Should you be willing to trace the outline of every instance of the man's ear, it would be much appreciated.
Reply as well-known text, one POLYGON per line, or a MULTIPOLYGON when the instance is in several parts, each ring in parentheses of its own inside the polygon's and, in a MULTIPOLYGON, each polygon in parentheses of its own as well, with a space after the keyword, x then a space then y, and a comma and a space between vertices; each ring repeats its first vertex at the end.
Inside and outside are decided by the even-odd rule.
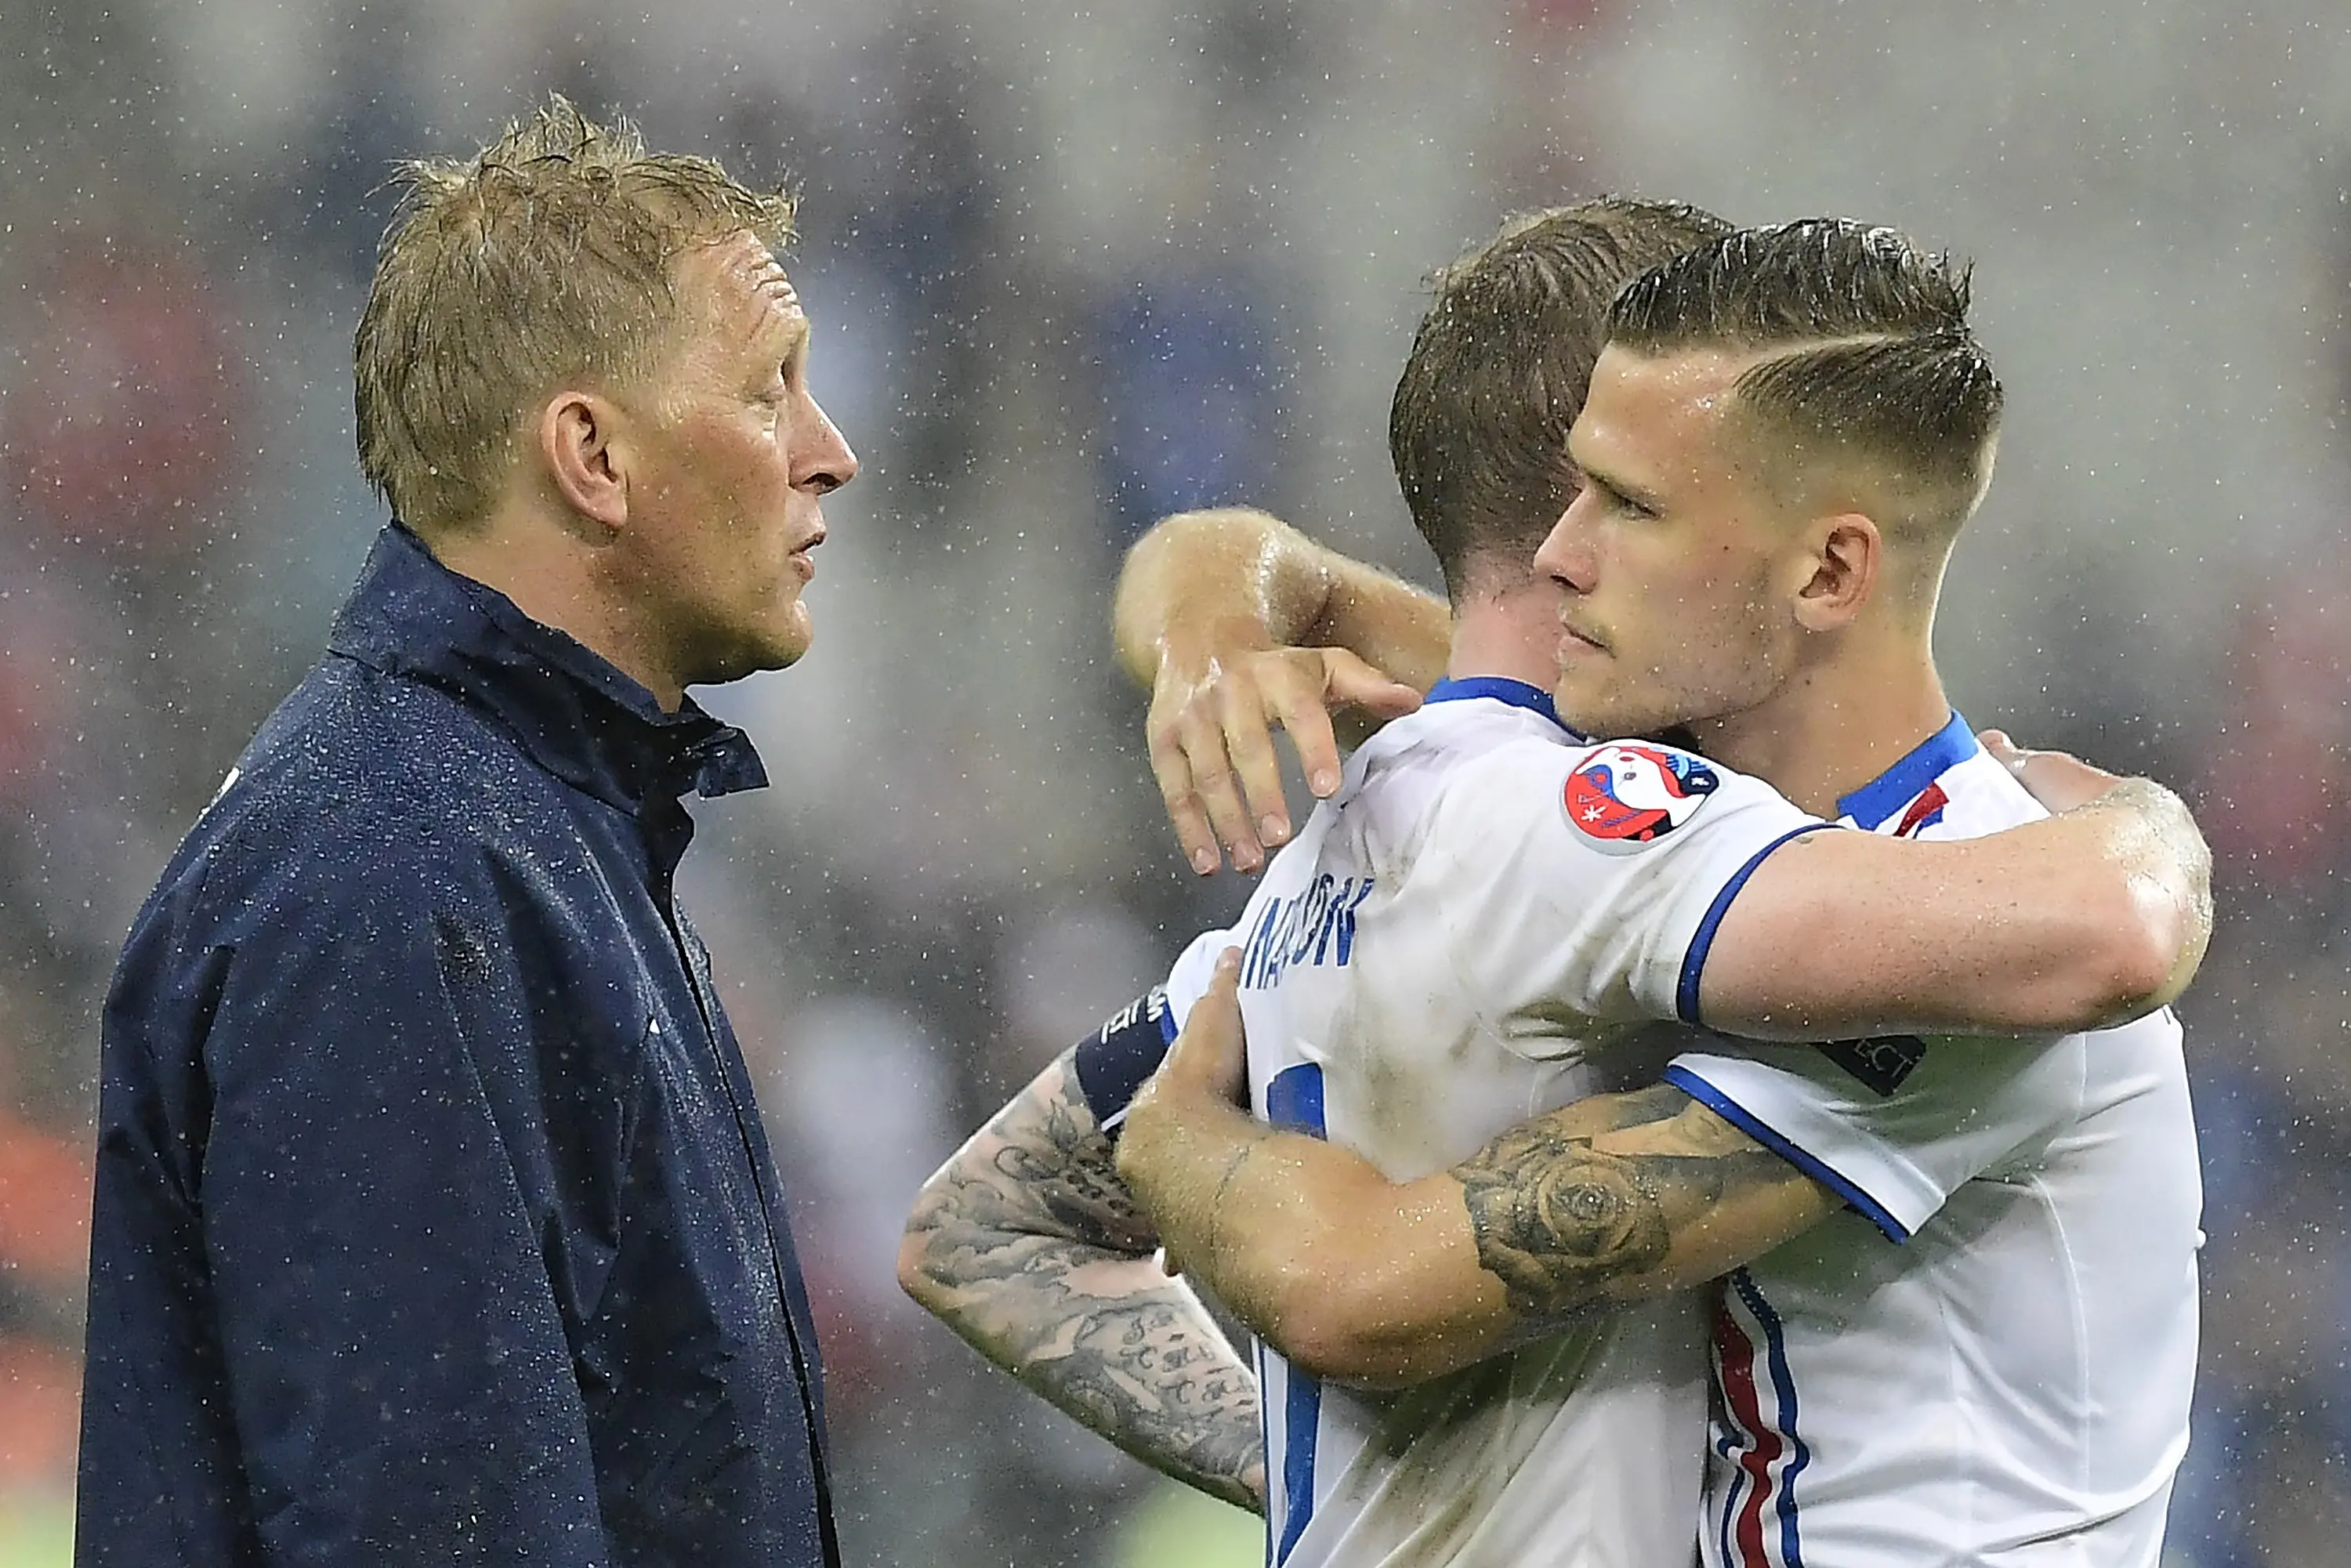
POLYGON ((541 408, 538 434, 540 453, 557 493, 574 514, 614 531, 625 527, 628 511, 628 487, 620 436, 621 413, 615 404, 596 393, 566 390, 551 397, 541 408))
POLYGON ((1876 526, 1865 514, 1845 513, 1818 518, 1813 526, 1812 575, 1796 594, 1795 612, 1799 623, 1811 631, 1833 631, 1848 624, 1867 602, 1884 566, 1884 542, 1876 526))

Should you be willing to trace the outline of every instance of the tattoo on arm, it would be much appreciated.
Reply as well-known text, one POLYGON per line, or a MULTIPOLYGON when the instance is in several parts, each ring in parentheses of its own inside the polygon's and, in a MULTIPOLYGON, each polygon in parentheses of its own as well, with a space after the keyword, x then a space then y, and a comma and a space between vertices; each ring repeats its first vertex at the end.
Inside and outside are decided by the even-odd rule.
POLYGON ((1155 1468, 1224 1500, 1262 1511, 1264 1478, 1258 1389, 1250 1370, 1188 1287, 1164 1275, 1151 1256, 1158 1239, 1149 1220, 1115 1173, 1113 1145, 1098 1127, 1066 1055, 957 1153, 925 1187, 907 1227, 920 1239, 918 1299, 992 1361, 1055 1406, 1155 1468))
POLYGON ((1685 1231, 1733 1200, 1784 1195, 1790 1214, 1817 1218, 1803 1201, 1814 1188, 1809 1176, 1719 1122, 1687 1137, 1662 1136, 1658 1152, 1609 1152, 1593 1147, 1595 1136, 1686 1119, 1693 1103, 1671 1088, 1658 1087, 1613 1098, 1622 1112, 1599 1129, 1587 1118, 1574 1135, 1560 1132, 1545 1117, 1506 1132, 1454 1170, 1469 1213, 1480 1266, 1503 1284, 1508 1305, 1528 1337, 1554 1331, 1582 1315, 1640 1292, 1623 1289, 1665 1268, 1685 1231))

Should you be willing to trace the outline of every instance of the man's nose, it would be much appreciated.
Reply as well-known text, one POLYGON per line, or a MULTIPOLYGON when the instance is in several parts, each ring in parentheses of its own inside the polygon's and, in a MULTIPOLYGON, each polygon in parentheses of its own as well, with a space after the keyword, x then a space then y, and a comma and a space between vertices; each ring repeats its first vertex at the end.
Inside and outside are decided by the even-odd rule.
POLYGON ((808 452, 794 483, 812 486, 828 494, 851 481, 859 471, 860 462, 840 430, 821 408, 811 398, 810 407, 815 426, 808 452))
POLYGON ((1592 591, 1596 560, 1582 515, 1584 496, 1580 494, 1562 513, 1537 551, 1534 559, 1537 570, 1574 592, 1583 593, 1592 591))

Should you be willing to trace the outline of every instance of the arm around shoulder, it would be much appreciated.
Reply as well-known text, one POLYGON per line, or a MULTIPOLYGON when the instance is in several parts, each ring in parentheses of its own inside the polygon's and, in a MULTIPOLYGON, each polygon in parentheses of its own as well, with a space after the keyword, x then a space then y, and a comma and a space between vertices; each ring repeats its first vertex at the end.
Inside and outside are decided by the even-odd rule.
POLYGON ((1273 515, 1253 508, 1229 507, 1174 514, 1153 526, 1130 549, 1117 583, 1113 606, 1113 635, 1121 662, 1140 684, 1154 684, 1172 647, 1186 643, 1228 649, 1327 646, 1345 649, 1404 684, 1425 689, 1442 674, 1450 637, 1450 614, 1442 600, 1364 563, 1328 549, 1273 515))
POLYGON ((1411 710, 1444 668, 1451 630, 1444 603, 1379 571, 1326 550, 1269 514, 1244 508, 1178 514, 1156 525, 1131 551, 1116 591, 1113 631, 1123 664, 1153 692, 1145 732, 1153 769, 1186 858, 1203 875, 1217 866, 1220 840, 1238 870, 1256 870, 1268 849, 1287 841, 1291 825, 1271 736, 1277 726, 1290 734, 1312 791, 1326 796, 1339 786, 1339 736, 1332 711, 1374 723, 1411 710))
POLYGON ((1572 1326, 1593 1312, 1694 1286, 1750 1260, 1834 1213, 1836 1201, 1823 1187, 1678 1091, 1662 1087, 1582 1101, 1510 1129, 1454 1168, 1409 1182, 1391 1182, 1354 1153, 1317 1139, 1264 1128, 1205 1095, 1161 1094, 1129 1127, 1136 1146, 1127 1162, 1167 1216, 1170 1242, 1251 1328, 1305 1372, 1331 1381, 1375 1388, 1405 1388, 1572 1326))
POLYGON ((1782 845, 1757 867, 1726 909, 1707 957, 1698 999, 1704 1022, 1729 1032, 1776 1039, 1845 1038, 1898 1032, 2059 1032, 2110 1027, 2166 1005, 2185 988, 2199 963, 2210 932, 2210 852, 2182 801, 2147 779, 2125 779, 2074 810, 1974 840, 1921 842, 1858 832, 1810 833, 1782 845))

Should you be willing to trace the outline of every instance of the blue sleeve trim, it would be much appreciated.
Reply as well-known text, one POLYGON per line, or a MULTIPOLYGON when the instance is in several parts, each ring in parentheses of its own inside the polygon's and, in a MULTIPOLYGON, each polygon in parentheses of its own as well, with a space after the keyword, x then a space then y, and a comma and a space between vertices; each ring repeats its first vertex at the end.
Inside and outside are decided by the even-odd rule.
POLYGON ((1114 1141, 1133 1098, 1161 1063, 1178 1032, 1164 988, 1156 988, 1111 1018, 1100 1030, 1078 1044, 1071 1055, 1080 1090, 1104 1133, 1114 1141))
POLYGON ((1685 957, 1677 991, 1677 1010, 1680 1020, 1694 1027, 1701 1025, 1698 1003, 1703 966, 1720 924, 1735 897, 1766 858, 1792 839, 1835 824, 1814 821, 1781 835, 1755 853, 1720 889, 1698 926, 1685 957))
POLYGON ((1891 1240, 1899 1245, 1910 1239, 1910 1230, 1859 1186, 1734 1102, 1704 1079, 1679 1065, 1668 1065, 1662 1076, 1665 1082, 1687 1094, 1836 1195, 1877 1227, 1891 1240))

